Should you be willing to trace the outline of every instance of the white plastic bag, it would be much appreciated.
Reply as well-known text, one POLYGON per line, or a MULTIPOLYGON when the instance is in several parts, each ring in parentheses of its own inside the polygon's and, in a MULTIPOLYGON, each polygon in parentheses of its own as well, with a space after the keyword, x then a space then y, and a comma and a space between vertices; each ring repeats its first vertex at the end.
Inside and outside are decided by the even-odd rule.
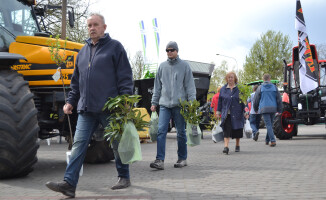
POLYGON ((219 142, 224 140, 223 130, 221 126, 220 127, 221 123, 220 121, 216 124, 215 124, 212 130, 212 139, 214 143, 219 142))
POLYGON ((156 111, 154 111, 154 113, 153 111, 151 115, 150 128, 150 139, 153 141, 151 142, 157 141, 158 127, 158 123, 159 119, 158 115, 156 111))
POLYGON ((247 118, 244 126, 244 131, 247 138, 251 138, 252 134, 252 127, 251 129, 250 123, 248 119, 247 118))

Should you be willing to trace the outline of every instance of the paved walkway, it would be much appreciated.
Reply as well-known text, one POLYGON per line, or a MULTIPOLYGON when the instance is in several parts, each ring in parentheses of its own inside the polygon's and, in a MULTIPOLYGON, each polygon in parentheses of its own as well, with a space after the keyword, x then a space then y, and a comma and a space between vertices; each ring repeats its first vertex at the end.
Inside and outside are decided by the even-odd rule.
MULTIPOLYGON (((213 143, 209 132, 206 132, 201 145, 196 147, 188 147, 188 166, 181 169, 172 168, 177 158, 176 133, 168 133, 165 166, 165 170, 157 171, 149 168, 149 163, 156 158, 156 143, 142 143, 143 160, 131 165, 131 175, 132 187, 116 191, 109 189, 117 180, 114 162, 94 165, 84 163, 84 173, 80 180, 77 190, 76 199, 174 199, 182 200, 213 199, 248 199, 252 200, 269 199, 293 199, 297 200, 316 199, 326 199, 326 135, 325 124, 315 126, 300 126, 299 135, 292 140, 277 140, 277 146, 273 148, 266 146, 264 140, 266 129, 262 129, 258 142, 248 139, 241 139, 241 152, 234 153, 235 140, 230 141, 230 155, 222 155, 223 143, 213 143)), ((35 165, 35 170, 26 177, 17 179, 0 180, 0 199, 58 199, 65 198, 62 194, 49 191, 44 184, 48 181, 61 181, 66 165, 66 155, 67 143, 59 144, 54 141, 49 147, 43 140, 38 153, 39 162, 35 165)))

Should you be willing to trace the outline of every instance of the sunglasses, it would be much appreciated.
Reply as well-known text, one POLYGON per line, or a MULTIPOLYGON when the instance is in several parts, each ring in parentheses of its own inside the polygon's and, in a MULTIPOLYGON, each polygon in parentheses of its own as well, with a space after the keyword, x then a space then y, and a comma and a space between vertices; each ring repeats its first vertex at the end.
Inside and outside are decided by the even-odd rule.
POLYGON ((173 52, 177 49, 166 49, 166 52, 173 52))

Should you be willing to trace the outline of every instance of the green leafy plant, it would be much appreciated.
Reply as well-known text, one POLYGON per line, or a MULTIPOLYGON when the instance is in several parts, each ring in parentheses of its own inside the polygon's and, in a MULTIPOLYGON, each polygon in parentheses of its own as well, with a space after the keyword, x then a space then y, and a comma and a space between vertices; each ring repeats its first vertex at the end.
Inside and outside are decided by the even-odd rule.
POLYGON ((252 88, 250 86, 243 84, 239 83, 241 84, 238 84, 237 86, 239 90, 239 95, 240 103, 242 103, 246 104, 247 102, 247 100, 250 95, 252 91, 252 88))
POLYGON ((144 79, 155 78, 155 73, 153 72, 147 71, 145 75, 144 74, 144 79))
POLYGON ((149 126, 148 122, 144 120, 145 115, 141 115, 141 111, 134 108, 135 104, 140 101, 141 97, 140 95, 130 95, 124 94, 126 95, 120 95, 113 98, 111 96, 105 104, 102 110, 104 111, 107 110, 110 112, 109 121, 108 125, 105 128, 105 132, 104 136, 110 140, 110 144, 112 144, 113 140, 120 140, 124 129, 124 125, 129 121, 133 122, 138 132, 144 130, 144 128, 149 126))
POLYGON ((48 49, 50 53, 51 57, 51 60, 55 62, 58 67, 59 67, 63 64, 66 64, 69 60, 70 58, 66 60, 64 60, 65 56, 65 53, 67 40, 64 40, 64 45, 62 48, 59 40, 61 36, 57 35, 53 38, 53 36, 51 35, 49 40, 47 41, 48 49), (60 53, 60 49, 63 48, 63 50, 61 54, 60 53))
POLYGON ((184 100, 182 102, 180 98, 181 107, 181 111, 180 112, 183 117, 184 117, 185 121, 189 122, 191 124, 198 125, 200 122, 201 121, 200 116, 201 116, 198 110, 198 108, 200 105, 200 104, 197 100, 189 101, 184 100))

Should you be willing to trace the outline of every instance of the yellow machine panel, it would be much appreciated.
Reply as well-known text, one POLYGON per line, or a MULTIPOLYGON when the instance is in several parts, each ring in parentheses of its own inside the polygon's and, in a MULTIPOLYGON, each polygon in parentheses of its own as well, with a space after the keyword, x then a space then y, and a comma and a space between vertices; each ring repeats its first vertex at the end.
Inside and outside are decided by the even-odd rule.
MULTIPOLYGON (((138 131, 139 137, 141 139, 150 139, 149 129, 147 126, 144 131, 138 131)), ((135 108, 133 109, 140 110, 141 114, 141 116, 145 115, 144 119, 146 122, 150 122, 150 116, 145 108, 135 108)))
MULTIPOLYGON (((52 62, 48 46, 49 43, 56 42, 56 39, 43 37, 29 36, 17 36, 16 41, 10 44, 9 52, 19 54, 24 56, 28 61, 20 60, 20 63, 12 66, 12 69, 15 70, 24 75, 24 79, 28 81, 30 86, 39 86, 62 85, 62 80, 55 82, 52 77, 54 73, 56 73, 58 67, 53 60, 52 62)), ((61 66, 62 72, 62 78, 65 84, 69 85, 74 68, 76 59, 78 52, 84 45, 78 43, 67 41, 65 45, 65 40, 58 40, 60 44, 61 48, 60 54, 67 62, 65 65, 61 66), (65 46, 65 52, 63 49, 65 46)))

